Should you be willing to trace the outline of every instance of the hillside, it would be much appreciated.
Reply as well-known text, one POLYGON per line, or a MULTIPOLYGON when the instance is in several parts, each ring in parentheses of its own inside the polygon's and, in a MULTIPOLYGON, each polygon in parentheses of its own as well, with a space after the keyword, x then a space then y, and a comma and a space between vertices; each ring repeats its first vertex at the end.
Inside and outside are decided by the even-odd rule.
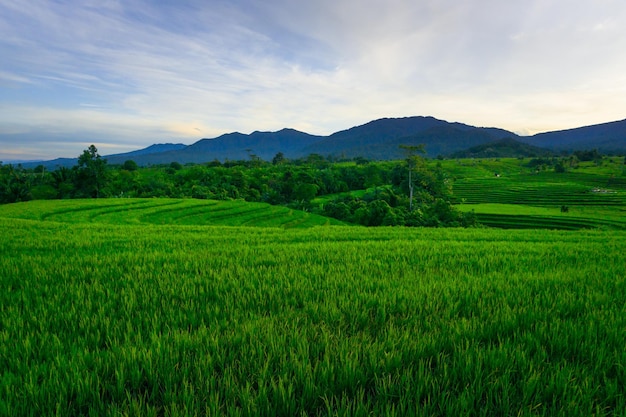
MULTIPOLYGON (((402 157, 399 145, 425 144, 428 157, 449 156, 479 146, 485 146, 485 153, 488 147, 494 156, 515 156, 517 151, 522 156, 537 154, 543 155, 539 148, 562 152, 596 149, 602 152, 626 152, 626 120, 566 130, 543 133, 527 137, 519 136, 512 132, 498 128, 476 127, 456 122, 449 122, 431 117, 415 116, 400 118, 382 118, 325 136, 318 136, 291 129, 283 129, 277 132, 229 133, 212 139, 206 138, 187 146, 182 144, 171 144, 153 145, 143 149, 127 153, 105 156, 111 164, 120 164, 129 159, 142 166, 172 163, 204 163, 216 160, 243 160, 254 156, 269 161, 280 151, 288 158, 303 157, 313 153, 329 156, 352 158, 358 156, 376 160, 396 159, 402 157), (505 144, 498 145, 499 151, 493 149, 493 142, 508 138, 533 147, 522 150, 521 145, 515 145, 516 149, 504 150, 505 144)), ((60 158, 52 161, 23 163, 24 168, 33 168, 40 164, 49 169, 75 165, 76 158, 60 158)))
POLYGON ((142 155, 131 158, 140 165, 166 164, 174 161, 182 163, 202 163, 217 160, 223 161, 228 160, 248 160, 253 154, 264 160, 271 160, 279 151, 288 157, 294 157, 300 154, 300 150, 304 147, 320 140, 321 137, 312 135, 292 129, 283 129, 277 132, 262 132, 256 131, 248 135, 237 132, 226 134, 213 139, 202 139, 193 144, 180 149, 146 155, 142 155))
POLYGON ((533 145, 561 151, 566 151, 587 150, 596 149, 602 152, 614 152, 621 153, 626 151, 626 120, 618 121, 577 128, 543 133, 537 134, 531 137, 523 138, 523 141, 533 145))
POLYGON ((342 221, 285 207, 253 202, 158 198, 148 199, 125 198, 123 199, 98 199, 42 200, 0 205, 0 217, 5 218, 60 222, 65 223, 93 223, 117 225, 125 224, 136 225, 185 225, 198 226, 202 225, 225 226, 269 227, 286 229, 333 225, 342 225, 342 221))
POLYGON ((351 157, 361 156, 372 159, 396 159, 403 156, 399 145, 404 144, 410 145, 425 144, 427 155, 431 157, 464 149, 470 146, 492 141, 504 137, 516 136, 514 133, 495 128, 479 128, 459 123, 452 123, 431 117, 405 117, 407 118, 381 119, 334 134, 304 149, 304 153, 318 153, 324 155, 351 157))
POLYGON ((504 139, 475 146, 465 150, 456 152, 450 155, 453 158, 482 158, 537 157, 546 157, 553 156, 554 152, 550 150, 526 144, 511 138, 504 138, 504 139))
POLYGON ((204 139, 189 146, 185 151, 186 152, 214 155, 216 159, 248 159, 251 153, 265 160, 271 160, 278 152, 282 152, 286 157, 293 157, 299 155, 302 149, 310 145, 319 141, 322 137, 309 134, 292 129, 283 129, 277 132, 262 132, 256 131, 249 135, 238 133, 233 133, 222 136, 216 139, 204 139))

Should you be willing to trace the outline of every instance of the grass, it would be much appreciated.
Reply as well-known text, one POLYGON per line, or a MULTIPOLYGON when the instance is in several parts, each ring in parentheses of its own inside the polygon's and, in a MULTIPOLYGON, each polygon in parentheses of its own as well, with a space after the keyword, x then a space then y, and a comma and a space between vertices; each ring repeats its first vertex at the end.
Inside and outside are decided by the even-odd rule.
POLYGON ((624 230, 626 226, 626 217, 623 209, 613 210, 605 208, 593 207, 568 207, 568 212, 562 212, 560 207, 542 207, 514 204, 484 203, 486 204, 464 204, 456 207, 465 212, 473 211, 482 225, 502 228, 528 228, 574 230, 592 228, 624 230))
POLYGON ((479 160, 445 161, 444 166, 454 180, 454 197, 459 209, 466 211, 474 211, 482 224, 499 228, 524 228, 573 230, 591 228, 626 229, 626 178, 622 174, 622 164, 607 162, 600 166, 590 163, 582 163, 579 168, 563 173, 556 173, 552 170, 536 172, 524 166, 524 161, 513 159, 491 160, 479 160), (567 206, 568 213, 560 213, 561 206, 567 206))
POLYGON ((63 222, 67 223, 86 222, 114 224, 155 224, 251 226, 292 228, 331 225, 342 225, 340 221, 297 210, 261 203, 249 203, 241 201, 222 201, 183 199, 167 199, 106 199, 47 201, 43 200, 0 206, 0 216, 4 217, 63 222))
POLYGON ((626 185, 611 175, 612 166, 590 167, 564 174, 522 172, 519 160, 442 162, 455 167, 456 189, 466 202, 458 207, 476 212, 480 219, 507 230, 332 227, 332 220, 287 208, 241 202, 168 199, 135 199, 39 201, 0 206, 0 416, 406 416, 482 415, 521 416, 613 416, 626 410, 626 275, 626 235, 622 201, 626 185), (589 193, 595 186, 613 193, 589 193), (569 205, 569 213, 561 213, 560 205, 569 205))
MULTIPOLYGON (((230 416, 421 415, 562 415, 566 416, 615 415, 626 409, 624 332, 626 328, 625 231, 525 231, 336 227, 296 229, 206 226, 200 205, 171 200, 162 206, 150 200, 120 205, 115 201, 80 204, 74 222, 67 212, 71 204, 3 206, 0 216, 0 379, 0 416, 86 415, 119 416, 226 415, 230 416), (198 221, 198 225, 172 225, 176 206, 189 212, 184 221, 198 221), (115 218, 138 219, 134 224, 113 224, 115 218)), ((249 216, 241 207, 234 212, 249 216)))

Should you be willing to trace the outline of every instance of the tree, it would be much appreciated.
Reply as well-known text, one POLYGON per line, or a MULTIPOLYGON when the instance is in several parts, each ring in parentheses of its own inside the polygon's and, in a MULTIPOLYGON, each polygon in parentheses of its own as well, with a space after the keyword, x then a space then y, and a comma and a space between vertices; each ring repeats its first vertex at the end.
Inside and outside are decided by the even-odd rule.
POLYGON ((285 162, 285 157, 283 153, 281 152, 279 152, 273 157, 272 162, 273 165, 277 165, 281 164, 285 162))
POLYGON ((11 203, 32 200, 30 179, 19 165, 17 169, 10 165, 0 165, 0 204, 7 203, 11 203))
POLYGON ((556 163, 556 164, 554 167, 554 171, 557 173, 565 173, 566 171, 564 164, 560 161, 556 163))
POLYGON ((250 166, 255 167, 256 167, 260 166, 262 162, 261 158, 257 155, 253 153, 251 149, 246 149, 246 151, 248 154, 250 161, 250 166))
POLYGON ((84 150, 83 154, 78 157, 78 188, 84 195, 94 198, 99 198, 106 182, 106 177, 107 161, 100 156, 96 147, 92 144, 88 149, 84 150))
POLYGON ((316 196, 319 189, 317 185, 309 183, 298 183, 295 187, 293 193, 293 198, 298 201, 302 203, 307 203, 311 201, 316 196))
POLYGON ((67 198, 72 198, 74 194, 75 190, 76 176, 76 170, 72 170, 66 167, 60 167, 51 173, 52 177, 53 185, 57 191, 57 197, 62 199, 67 198))
POLYGON ((409 194, 409 211, 413 211, 413 204, 414 186, 413 182, 412 173, 417 169, 415 168, 420 167, 425 164, 423 158, 421 155, 425 154, 425 144, 420 144, 418 145, 400 145, 400 148, 404 150, 405 152, 408 169, 409 179, 408 178, 409 194))
POLYGON ((123 163, 122 168, 124 170, 132 172, 132 171, 136 171, 138 168, 138 164, 133 160, 127 160, 123 163))

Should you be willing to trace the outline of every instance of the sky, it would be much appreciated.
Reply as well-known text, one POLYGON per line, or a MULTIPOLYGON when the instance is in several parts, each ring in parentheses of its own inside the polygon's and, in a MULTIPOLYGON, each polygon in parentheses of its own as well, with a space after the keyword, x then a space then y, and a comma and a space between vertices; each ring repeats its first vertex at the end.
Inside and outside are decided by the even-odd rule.
POLYGON ((622 0, 235 0, 0 0, 0 161, 52 159, 58 157, 76 157, 92 143, 102 155, 132 151, 157 143, 190 143, 232 132, 274 131, 289 127, 321 136, 386 117, 427 116, 479 126, 501 127, 524 135, 626 119, 626 3, 622 0))

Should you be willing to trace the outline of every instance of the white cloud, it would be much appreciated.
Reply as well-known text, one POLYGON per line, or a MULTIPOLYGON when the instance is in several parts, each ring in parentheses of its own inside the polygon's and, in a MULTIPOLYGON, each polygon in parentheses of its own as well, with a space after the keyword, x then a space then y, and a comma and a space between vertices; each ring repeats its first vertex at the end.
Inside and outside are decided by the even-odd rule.
POLYGON ((193 141, 231 131, 272 130, 291 127, 318 134, 327 134, 380 117, 428 115, 456 121, 532 132, 578 126, 625 118, 620 111, 626 107, 626 84, 625 31, 626 5, 616 0, 583 1, 535 0, 526 2, 427 0, 360 0, 301 2, 286 0, 250 1, 118 2, 51 2, 43 0, 20 2, 0 0, 0 54, 11 57, 0 70, 0 88, 11 87, 11 94, 0 98, 2 131, 96 135, 121 148, 123 142, 146 146, 156 141, 193 141))

